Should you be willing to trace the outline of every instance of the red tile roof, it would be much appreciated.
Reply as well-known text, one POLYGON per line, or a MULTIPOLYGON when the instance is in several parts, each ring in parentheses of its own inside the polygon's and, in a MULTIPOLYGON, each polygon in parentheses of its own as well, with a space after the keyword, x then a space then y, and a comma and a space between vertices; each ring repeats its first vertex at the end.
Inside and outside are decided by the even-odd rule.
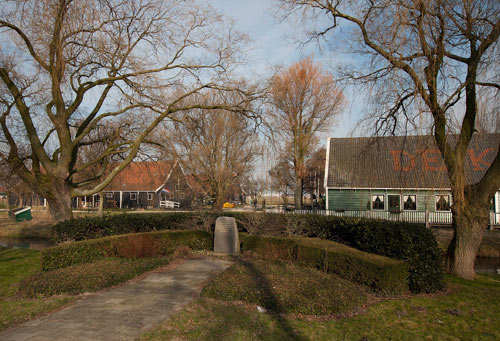
POLYGON ((149 161, 151 162, 139 162, 131 163, 127 166, 118 174, 114 178, 110 184, 105 189, 105 191, 143 191, 154 192, 164 184, 172 168, 173 162, 169 161, 161 161, 155 162, 149 161))

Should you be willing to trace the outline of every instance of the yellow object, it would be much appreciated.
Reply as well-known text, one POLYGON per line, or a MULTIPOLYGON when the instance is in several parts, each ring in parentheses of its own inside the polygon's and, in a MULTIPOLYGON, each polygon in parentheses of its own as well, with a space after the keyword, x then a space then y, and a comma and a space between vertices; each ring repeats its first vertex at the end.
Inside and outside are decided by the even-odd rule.
POLYGON ((223 208, 234 208, 235 206, 235 204, 234 203, 226 202, 223 204, 223 208))

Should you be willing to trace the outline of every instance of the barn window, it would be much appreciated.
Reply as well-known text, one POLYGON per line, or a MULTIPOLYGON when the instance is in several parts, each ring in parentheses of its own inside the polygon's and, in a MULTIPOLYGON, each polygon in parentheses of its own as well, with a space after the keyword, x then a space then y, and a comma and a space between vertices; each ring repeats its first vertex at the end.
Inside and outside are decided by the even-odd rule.
POLYGON ((372 209, 375 210, 384 210, 384 195, 372 195, 372 209))
POLYGON ((436 211, 450 211, 450 196, 448 195, 436 195, 436 211))
POLYGON ((153 200, 153 193, 148 193, 148 200, 153 200))
POLYGON ((106 194, 106 198, 113 198, 113 192, 107 192, 106 194))
POLYGON ((404 210, 416 210, 416 195, 405 195, 403 196, 404 202, 404 210))
POLYGON ((130 200, 137 200, 137 193, 130 193, 130 200))

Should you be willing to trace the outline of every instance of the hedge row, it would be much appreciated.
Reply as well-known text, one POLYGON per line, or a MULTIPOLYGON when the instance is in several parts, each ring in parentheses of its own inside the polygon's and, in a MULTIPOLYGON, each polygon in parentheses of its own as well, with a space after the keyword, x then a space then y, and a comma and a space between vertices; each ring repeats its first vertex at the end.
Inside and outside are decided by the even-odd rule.
POLYGON ((134 277, 143 273, 154 269, 169 262, 168 258, 149 258, 147 259, 136 259, 132 260, 124 259, 112 259, 102 260, 88 264, 79 264, 47 272, 40 272, 28 277, 21 282, 19 288, 19 293, 24 297, 28 297, 47 296, 59 294, 69 294, 73 295, 86 292, 91 292, 105 289, 126 281, 134 277))
POLYGON ((75 243, 62 244, 58 246, 46 249, 42 251, 42 271, 49 271, 77 264, 90 263, 110 257, 138 258, 151 257, 159 257, 168 255, 174 252, 177 247, 182 246, 187 246, 194 250, 211 249, 213 244, 213 238, 211 233, 200 231, 159 231, 155 232, 143 233, 139 235, 135 234, 105 237, 99 239, 82 241, 75 243))
POLYGON ((372 290, 384 294, 398 294, 408 290, 407 282, 408 276, 408 267, 405 262, 357 250, 338 243, 313 238, 295 237, 286 238, 278 237, 269 237, 241 234, 242 251, 252 251, 267 260, 289 261, 302 266, 311 266, 329 273, 334 273, 346 279, 369 286, 372 290))
MULTIPOLYGON (((239 231, 262 235, 282 236, 289 235, 302 235, 340 242, 360 250, 405 261, 409 264, 408 286, 412 292, 433 292, 443 289, 443 276, 441 252, 430 230, 422 224, 415 224, 368 219, 312 215, 224 212, 222 214, 236 218, 239 231)), ((151 231, 166 229, 189 229, 213 232, 216 218, 221 214, 214 212, 189 212, 185 213, 126 214, 107 216, 103 218, 94 218, 76 219, 54 225, 55 237, 57 242, 88 239, 118 234, 151 231)))

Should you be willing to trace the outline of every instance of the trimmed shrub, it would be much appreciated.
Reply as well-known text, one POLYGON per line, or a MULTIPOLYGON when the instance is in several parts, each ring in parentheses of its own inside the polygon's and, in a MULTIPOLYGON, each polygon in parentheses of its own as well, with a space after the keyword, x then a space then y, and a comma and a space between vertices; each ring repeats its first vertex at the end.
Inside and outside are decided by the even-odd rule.
POLYGON ((151 213, 137 214, 120 214, 101 217, 92 217, 80 218, 64 221, 53 226, 55 242, 60 243, 67 241, 78 241, 99 238, 107 236, 131 233, 146 232, 161 230, 190 229, 198 229, 194 226, 190 227, 186 222, 193 219, 193 214, 186 212, 162 214, 151 213))
POLYGON ((406 261, 409 265, 408 286, 413 293, 425 292, 434 292, 444 289, 442 261, 442 255, 437 243, 431 231, 422 224, 414 224, 402 222, 392 222, 380 220, 313 216, 306 216, 311 224, 309 230, 308 236, 338 241, 360 250, 406 261))
POLYGON ((101 218, 86 218, 67 221, 54 226, 56 242, 90 239, 119 234, 170 229, 198 230, 213 232, 216 218, 221 215, 235 217, 239 231, 260 235, 282 236, 301 235, 340 242, 360 250, 405 261, 409 264, 408 286, 412 292, 434 292, 444 288, 442 262, 442 255, 430 230, 423 225, 389 221, 329 216, 262 213, 224 212, 185 212, 181 213, 131 214, 112 215, 101 218))
POLYGON ((294 262, 303 266, 311 266, 329 273, 334 273, 346 279, 369 286, 373 290, 383 294, 398 294, 407 290, 408 266, 404 262, 364 252, 330 241, 300 237, 283 238, 248 235, 241 235, 242 249, 252 251, 267 260, 294 262))
POLYGON ((204 231, 158 231, 131 235, 111 236, 93 240, 87 240, 73 243, 63 244, 42 251, 42 270, 47 271, 67 267, 71 265, 86 263, 90 263, 110 257, 118 257, 135 258, 165 256, 171 254, 180 246, 186 246, 194 250, 211 249, 213 242, 212 234, 204 231))
POLYGON ((153 259, 137 259, 133 260, 115 259, 102 260, 89 264, 80 264, 47 272, 40 272, 24 279, 20 284, 19 288, 19 292, 22 296, 27 297, 47 296, 59 294, 76 294, 101 290, 118 284, 126 281, 136 276, 168 263, 168 258, 157 258, 153 259))
POLYGON ((354 308, 363 304, 370 295, 370 290, 365 286, 343 279, 336 275, 322 272, 315 269, 298 266, 289 263, 277 262, 271 262, 249 258, 236 261, 231 267, 215 278, 206 286, 202 290, 201 295, 221 300, 251 302, 279 314, 294 313, 320 315, 346 313, 354 308))

